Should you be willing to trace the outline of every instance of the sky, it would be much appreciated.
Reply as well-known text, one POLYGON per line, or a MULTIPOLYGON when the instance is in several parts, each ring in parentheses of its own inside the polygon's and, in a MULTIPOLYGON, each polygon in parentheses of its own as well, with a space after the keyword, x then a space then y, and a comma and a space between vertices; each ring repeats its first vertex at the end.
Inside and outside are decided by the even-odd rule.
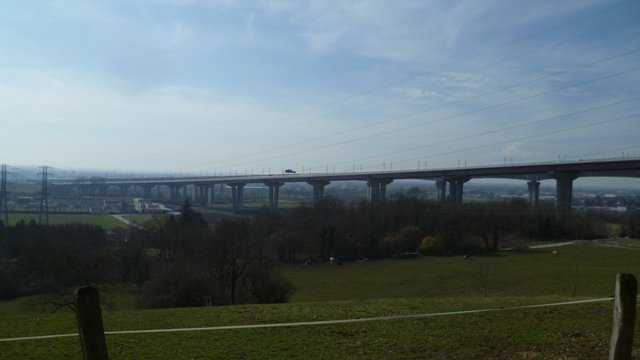
POLYGON ((528 1, 496 0, 362 1, 350 0, 286 1, 182 0, 46 1, 4 1, 0 15, 0 162, 14 166, 45 165, 63 169, 211 175, 280 173, 285 169, 307 172, 398 170, 640 156, 640 2, 634 0, 528 1))

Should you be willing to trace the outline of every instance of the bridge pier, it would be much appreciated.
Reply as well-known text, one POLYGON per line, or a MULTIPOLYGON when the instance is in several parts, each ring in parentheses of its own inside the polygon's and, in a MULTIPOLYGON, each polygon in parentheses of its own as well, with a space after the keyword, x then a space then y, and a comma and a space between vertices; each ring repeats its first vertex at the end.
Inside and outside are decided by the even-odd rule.
POLYGON ((234 213, 239 213, 242 209, 244 198, 244 186, 247 184, 241 183, 233 183, 231 184, 227 184, 231 187, 232 193, 232 206, 234 213))
POLYGON ((368 187, 367 198, 368 202, 372 204, 377 205, 384 203, 386 198, 386 186, 392 182, 392 179, 372 179, 367 181, 367 189, 368 187))
POLYGON ((145 199, 149 199, 152 197, 151 192, 152 189, 154 185, 141 185, 143 190, 143 196, 145 199))
POLYGON ((179 194, 180 186, 178 185, 169 185, 170 193, 170 200, 173 202, 178 202, 179 200, 179 194))
POLYGON ((268 186, 269 195, 269 199, 270 209, 273 210, 277 210, 278 206, 279 194, 279 189, 283 184, 284 186, 284 182, 265 182, 265 185, 268 186))
POLYGON ((207 185, 194 184, 194 203, 196 203, 200 205, 207 205, 209 201, 208 198, 209 190, 209 186, 207 185))
POLYGON ((540 182, 535 180, 527 182, 528 188, 528 199, 530 206, 530 207, 534 208, 538 206, 539 200, 539 192, 540 182))
POLYGON ((573 173, 567 172, 569 173, 559 173, 554 176, 556 180, 556 210, 558 215, 568 214, 571 212, 572 200, 572 182, 578 177, 573 173))
POLYGON ((212 186, 211 184, 207 184, 203 186, 204 195, 203 193, 204 199, 204 205, 207 206, 211 204, 211 200, 212 186))
POLYGON ((126 196, 128 192, 129 186, 130 185, 119 185, 120 193, 122 196, 126 196))
POLYGON ((315 201, 324 197, 324 189, 326 185, 331 184, 329 183, 331 182, 322 180, 320 181, 314 181, 308 182, 313 188, 313 197, 314 201, 315 201))
POLYGON ((436 187, 436 194, 437 202, 440 203, 444 203, 446 200, 447 182, 443 179, 440 179, 435 182, 436 187))
POLYGON ((449 183, 449 201, 454 204, 462 204, 463 193, 463 189, 464 183, 470 179, 467 177, 461 177, 459 178, 448 179, 445 181, 449 183))

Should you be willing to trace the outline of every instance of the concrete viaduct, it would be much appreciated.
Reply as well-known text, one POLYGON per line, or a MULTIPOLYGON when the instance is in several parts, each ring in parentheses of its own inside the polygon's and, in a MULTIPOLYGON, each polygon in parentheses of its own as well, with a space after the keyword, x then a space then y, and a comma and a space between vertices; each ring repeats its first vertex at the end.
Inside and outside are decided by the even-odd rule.
POLYGON ((150 198, 153 187, 168 186, 171 201, 178 201, 189 198, 186 187, 191 185, 193 201, 200 204, 209 204, 216 184, 226 185, 231 188, 233 209, 237 211, 242 209, 244 198, 244 189, 247 184, 263 184, 268 187, 270 208, 277 209, 280 187, 286 183, 307 183, 312 186, 314 199, 323 197, 325 186, 335 181, 365 181, 368 188, 368 201, 375 204, 385 202, 386 186, 395 180, 430 180, 435 182, 438 202, 461 203, 465 183, 472 179, 486 178, 501 179, 516 179, 526 181, 528 187, 529 201, 532 206, 536 206, 539 198, 539 186, 541 180, 556 179, 556 204, 559 212, 570 211, 572 202, 572 191, 573 181, 580 177, 633 177, 640 178, 640 159, 636 158, 626 159, 562 162, 457 168, 422 170, 334 173, 233 176, 163 178, 111 179, 105 179, 98 182, 94 180, 61 181, 53 184, 59 187, 91 188, 98 193, 106 194, 108 187, 118 186, 124 195, 130 187, 137 186, 142 188, 145 197, 150 198))

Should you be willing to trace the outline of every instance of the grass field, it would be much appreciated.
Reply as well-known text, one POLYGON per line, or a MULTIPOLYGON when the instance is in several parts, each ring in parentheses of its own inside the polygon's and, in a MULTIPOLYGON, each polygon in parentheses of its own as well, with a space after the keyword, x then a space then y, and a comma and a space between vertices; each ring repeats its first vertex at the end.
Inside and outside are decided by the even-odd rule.
MULTIPOLYGON (((126 225, 109 215, 76 214, 61 214, 49 213, 49 224, 53 225, 56 224, 79 223, 89 224, 101 226, 105 229, 109 230, 120 227, 121 228, 126 228, 126 225)), ((31 220, 38 222, 39 216, 38 214, 11 213, 9 216, 9 224, 14 225, 21 220, 28 222, 31 220)))
POLYGON ((139 225, 143 225, 148 221, 152 219, 154 215, 150 214, 127 214, 129 215, 124 215, 125 218, 130 221, 139 225))
MULTIPOLYGON (((281 271, 295 284, 297 291, 289 304, 261 305, 153 310, 104 310, 105 330, 120 330, 212 326, 336 319, 494 308, 607 296, 612 294, 616 272, 640 273, 640 251, 588 245, 574 245, 556 248, 557 255, 552 254, 552 249, 505 252, 493 256, 473 257, 426 257, 415 259, 346 263, 342 266, 324 264, 285 266, 281 271)), ((106 336, 112 359, 207 359, 211 358, 318 359, 601 359, 607 356, 612 317, 612 303, 606 302, 576 305, 500 311, 476 314, 462 314, 439 317, 313 326, 106 336)), ((20 301, 0 303, 0 338, 75 332, 75 324, 72 312, 47 314, 21 308, 20 301)), ((68 338, 0 343, 0 359, 80 358, 78 338, 68 338)), ((636 344, 640 344, 640 334, 636 331, 636 344)), ((637 345, 634 357, 640 356, 637 345)))

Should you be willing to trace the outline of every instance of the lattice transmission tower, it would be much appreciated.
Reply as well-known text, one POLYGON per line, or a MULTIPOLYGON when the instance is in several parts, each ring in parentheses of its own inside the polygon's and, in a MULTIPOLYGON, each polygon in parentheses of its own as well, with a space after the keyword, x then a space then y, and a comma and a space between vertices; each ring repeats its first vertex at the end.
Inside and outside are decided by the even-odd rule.
POLYGON ((49 225, 48 206, 48 193, 47 189, 48 179, 48 166, 44 165, 41 173, 38 174, 42 176, 42 184, 40 201, 39 212, 39 216, 38 225, 49 225))
POLYGON ((7 167, 6 163, 1 165, 0 188, 0 211, 2 214, 4 223, 7 227, 9 225, 8 218, 8 209, 7 200, 8 196, 6 188, 7 184, 7 167))

